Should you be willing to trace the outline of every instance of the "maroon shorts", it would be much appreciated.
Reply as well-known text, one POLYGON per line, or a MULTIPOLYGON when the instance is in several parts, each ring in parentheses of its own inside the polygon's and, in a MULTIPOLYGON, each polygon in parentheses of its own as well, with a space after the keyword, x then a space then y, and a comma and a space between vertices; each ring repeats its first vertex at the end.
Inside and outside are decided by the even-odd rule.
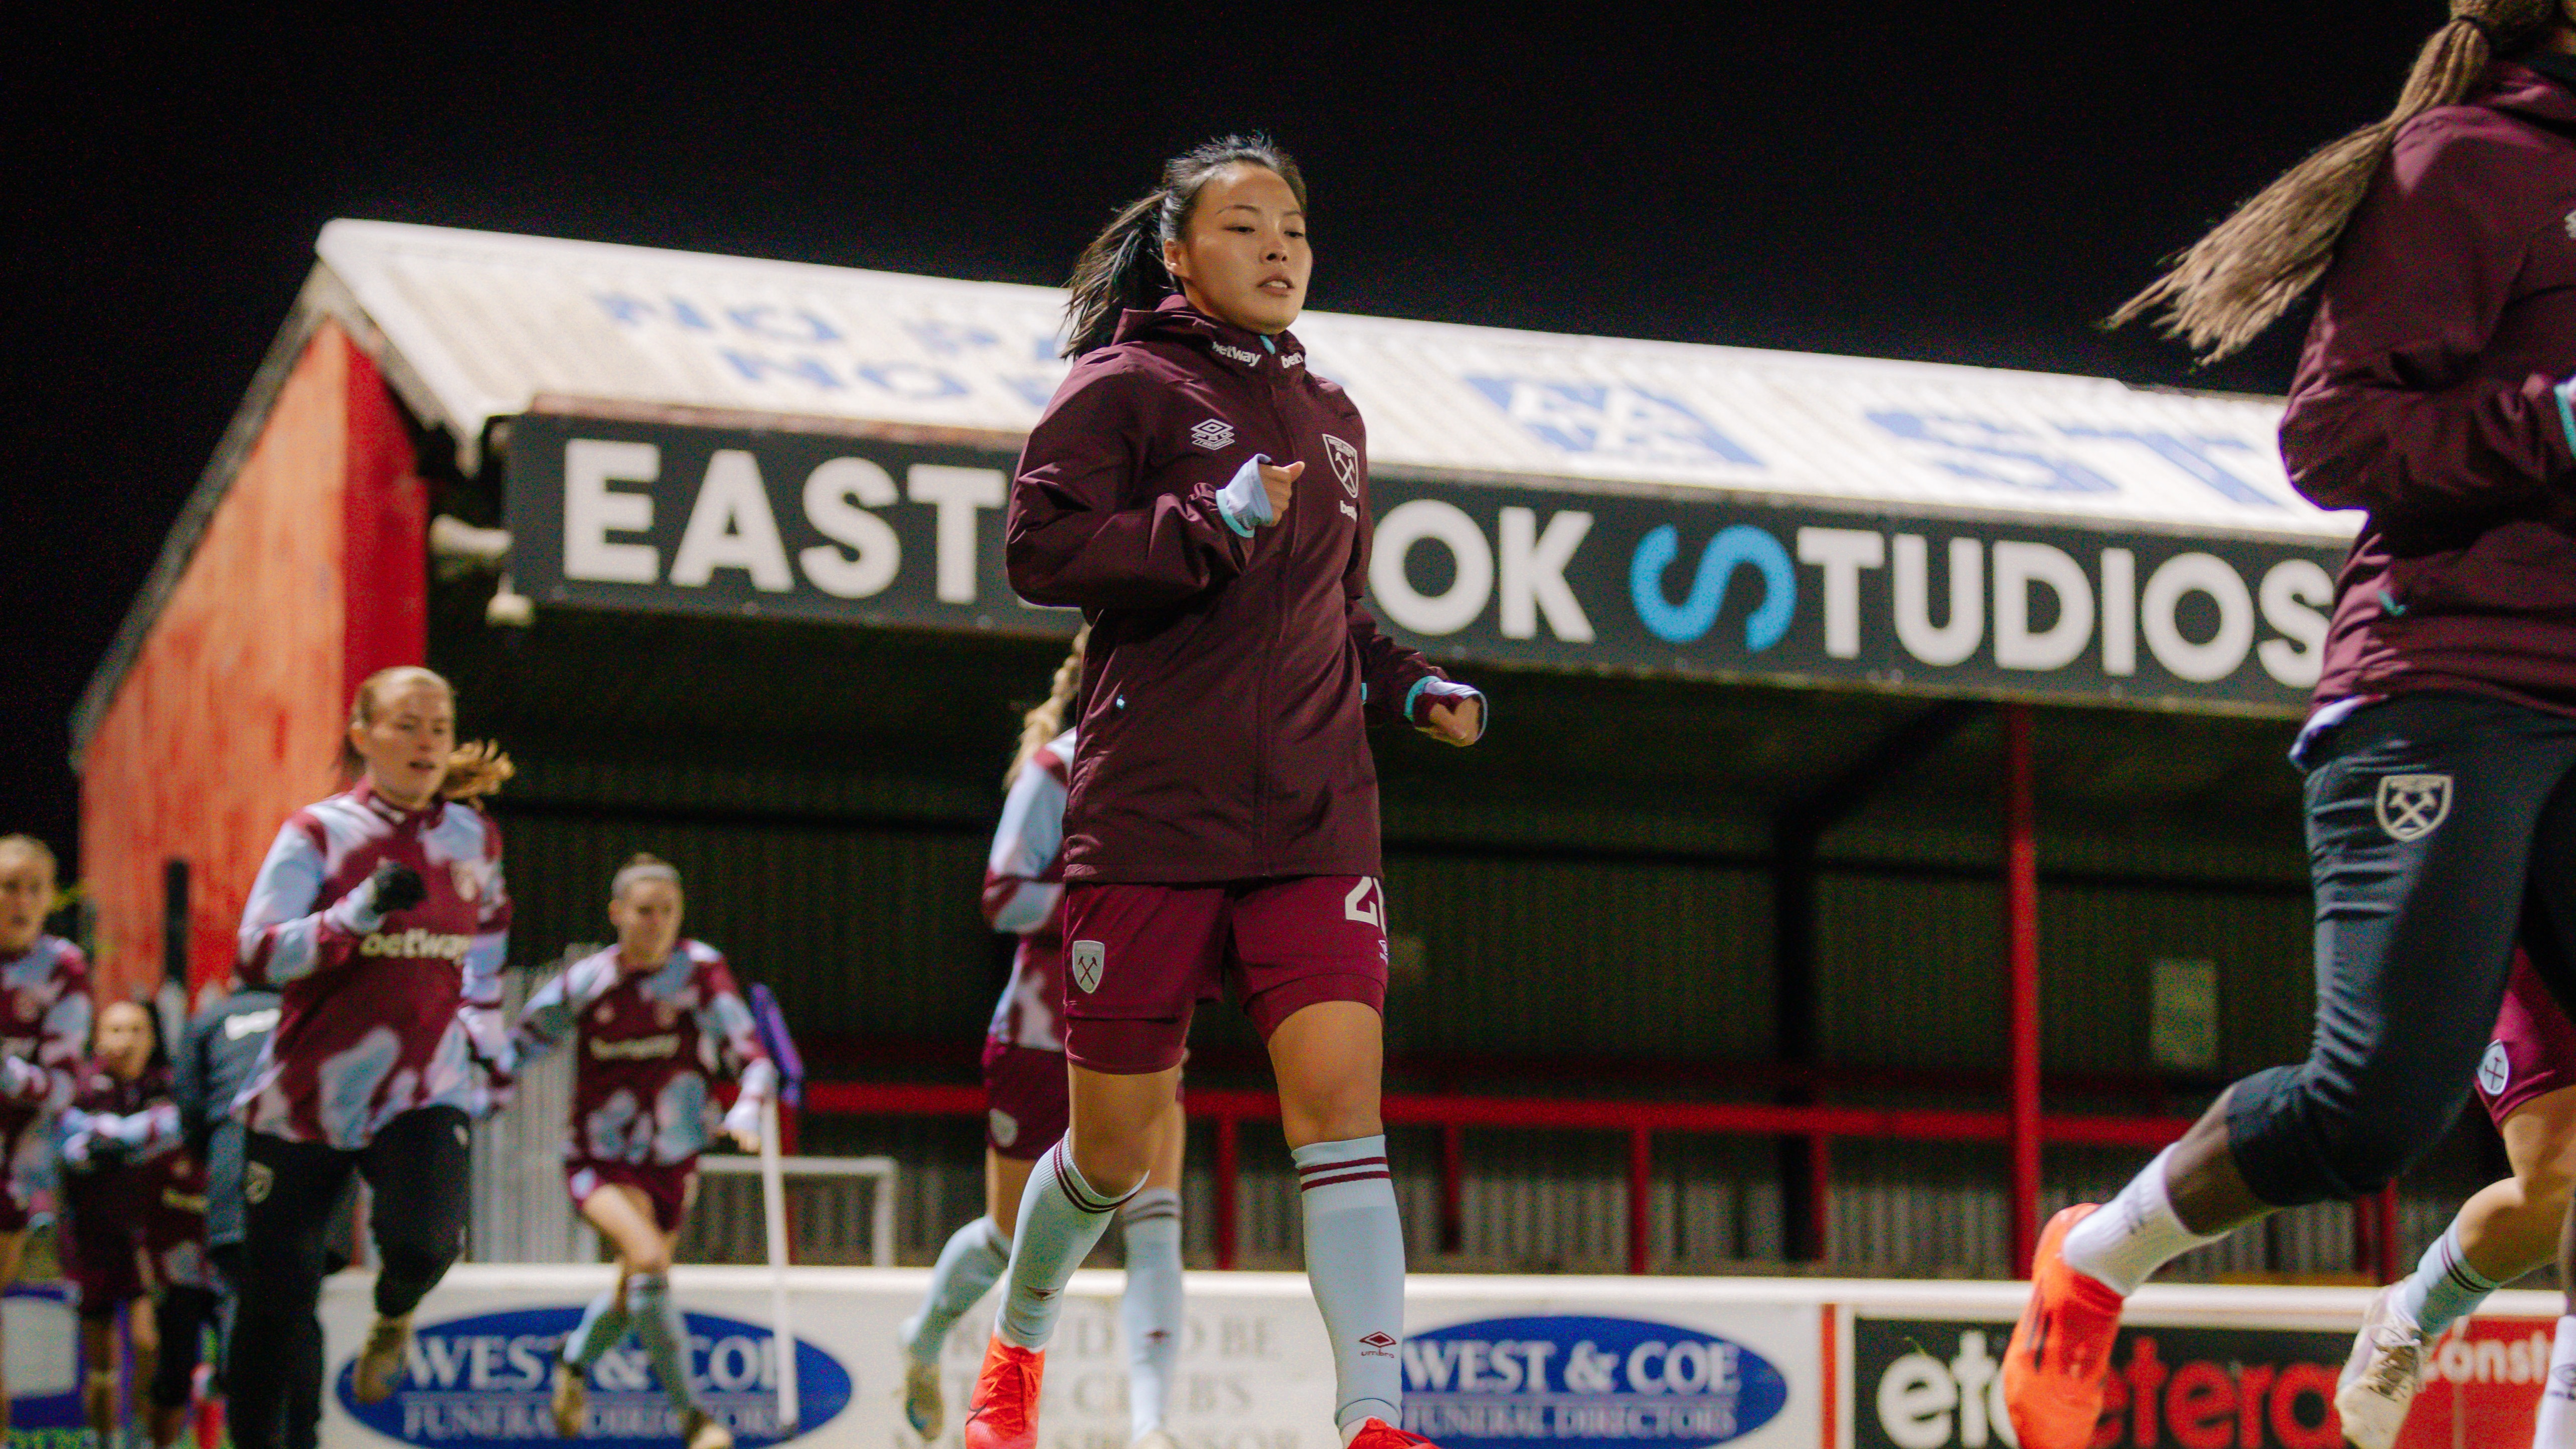
POLYGON ((118 1307, 147 1294, 141 1263, 143 1244, 129 1168, 118 1164, 83 1173, 63 1172, 61 1181, 68 1231, 57 1235, 57 1250, 65 1275, 75 1286, 80 1314, 93 1318, 112 1313, 118 1307))
POLYGON ((697 1173, 694 1160, 687 1164, 632 1163, 566 1159, 565 1166, 568 1189, 577 1208, 601 1189, 613 1186, 631 1187, 643 1192, 651 1204, 655 1223, 666 1233, 676 1233, 695 1194, 697 1173))
POLYGON ((1068 1058, 1087 1069, 1109 1074, 1144 1074, 1170 1069, 1181 1062, 1195 1005, 1230 989, 1265 1040, 1293 1012, 1324 1001, 1354 1001, 1382 1012, 1387 984, 1387 943, 1382 886, 1371 877, 1346 875, 1298 877, 1205 885, 1069 884, 1064 894, 1065 1032, 1068 1058))
POLYGON ((1069 1122, 1069 1096, 1064 1053, 1015 1045, 988 1038, 981 1062, 987 1097, 987 1142, 992 1151, 1007 1158, 1034 1162, 1064 1136, 1069 1122))
POLYGON ((2519 948, 2491 1040, 2475 1077, 2478 1091, 2492 1119, 2499 1124, 2533 1099, 2576 1083, 2576 1028, 2519 948))

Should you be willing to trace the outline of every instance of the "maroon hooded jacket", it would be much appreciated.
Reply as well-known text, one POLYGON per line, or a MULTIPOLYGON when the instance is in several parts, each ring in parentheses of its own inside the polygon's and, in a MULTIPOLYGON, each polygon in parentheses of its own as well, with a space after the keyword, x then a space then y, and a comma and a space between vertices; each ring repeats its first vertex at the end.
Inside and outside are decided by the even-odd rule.
POLYGON ((1378 874, 1381 855, 1376 780, 1362 715, 1420 717, 1428 705, 1420 682, 1445 677, 1416 652, 1384 637, 1360 602, 1372 534, 1364 425, 1341 388, 1307 373, 1303 347, 1287 332, 1268 341, 1205 317, 1175 295, 1156 310, 1125 313, 1113 344, 1080 358, 1029 438, 1018 468, 1005 534, 1012 587, 1031 603, 1080 606, 1091 621, 1064 829, 1063 876, 1070 882, 1200 883, 1295 875, 1378 874), (1306 464, 1284 518, 1245 533, 1220 512, 1216 495, 1254 454, 1306 464))
POLYGON ((2408 124, 2337 250, 2281 427, 2290 478, 2318 505, 2369 512, 2342 573, 2315 704, 2426 688, 2475 691, 2562 713, 2576 713, 2576 463, 2565 383, 2576 371, 2576 93, 2550 75, 2500 63, 2468 103, 2431 111, 2408 124))

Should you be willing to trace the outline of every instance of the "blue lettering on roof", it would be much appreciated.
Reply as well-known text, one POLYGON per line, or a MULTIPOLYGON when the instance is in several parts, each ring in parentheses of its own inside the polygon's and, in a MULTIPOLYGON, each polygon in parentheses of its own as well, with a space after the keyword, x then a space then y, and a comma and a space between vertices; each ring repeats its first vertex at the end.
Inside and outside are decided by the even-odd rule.
POLYGON ((1763 467, 1763 461, 1686 405, 1670 397, 1621 384, 1566 383, 1505 376, 1467 376, 1466 381, 1535 438, 1564 452, 1650 458, 1671 461, 1711 461, 1747 467, 1763 467))
POLYGON ((2086 464, 2067 456, 2039 451, 2040 439, 2023 429, 1969 417, 1918 414, 1901 409, 1868 412, 1867 419, 1895 437, 1926 445, 1923 453, 1929 463, 1958 476, 2030 491, 2095 494, 2119 492, 2118 485, 2086 464))

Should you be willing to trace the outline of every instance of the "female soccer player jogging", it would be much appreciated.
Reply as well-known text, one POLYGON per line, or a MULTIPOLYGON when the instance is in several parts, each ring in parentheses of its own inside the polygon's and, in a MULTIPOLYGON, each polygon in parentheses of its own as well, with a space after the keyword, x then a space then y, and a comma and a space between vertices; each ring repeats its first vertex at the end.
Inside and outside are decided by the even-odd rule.
MULTIPOLYGON (((65 1215, 56 1241, 77 1294, 84 1362, 89 1366, 82 1394, 86 1421, 101 1446, 117 1442, 119 1384, 117 1318, 124 1311, 137 1391, 161 1391, 159 1317, 153 1310, 155 1298, 167 1285, 158 1281, 160 1260, 149 1231, 161 1225, 156 1202, 163 1179, 161 1160, 181 1145, 176 1104, 171 1098, 169 1065, 150 1009, 134 1001, 121 999, 98 1011, 92 1050, 60 1123, 64 1133, 58 1150, 65 1215)), ((167 1405, 156 1403, 151 1425, 154 1444, 169 1442, 167 1405)))
POLYGON ((382 1401, 404 1371, 412 1311, 460 1253, 470 1202, 470 1119, 507 1075, 499 982, 510 915, 497 828, 471 801, 500 787, 512 767, 489 747, 455 745, 453 690, 429 670, 405 666, 371 675, 357 691, 346 738, 361 775, 354 787, 297 812, 282 828, 255 880, 239 933, 241 980, 280 990, 280 1020, 235 1110, 245 1123, 244 1226, 237 1314, 226 1357, 232 1439, 240 1449, 270 1449, 279 1443, 292 1381, 297 1403, 319 1404, 323 1349, 315 1313, 325 1265, 324 1233, 353 1171, 374 1189, 370 1224, 381 1264, 374 1290, 377 1318, 356 1364, 353 1390, 362 1403, 382 1401))
POLYGON ((564 1154, 568 1188, 579 1211, 616 1250, 616 1284, 592 1302, 562 1347, 553 1375, 553 1415, 557 1432, 569 1439, 585 1433, 587 1378, 601 1356, 633 1332, 647 1353, 689 1449, 726 1449, 733 1436, 698 1400, 691 1383, 689 1338, 668 1284, 673 1250, 696 1186, 697 1160, 714 1124, 713 1075, 738 1076, 741 1091, 720 1126, 747 1150, 759 1150, 761 1114, 777 1076, 728 965, 714 947, 679 936, 684 901, 677 870, 655 856, 637 855, 613 877, 609 910, 619 944, 573 963, 528 1000, 513 1038, 518 1060, 531 1060, 569 1037, 577 1038, 571 1116, 564 1154))
MULTIPOLYGON (((2122 314, 2169 305, 2171 327, 2214 356, 2241 347, 2321 279, 2321 297, 2281 429, 2290 478, 2315 503, 2369 514, 2342 573, 2312 713, 2299 739, 2316 901, 2317 1025, 2308 1061, 2245 1078, 2107 1205, 2068 1208, 2042 1234, 2031 1300, 2005 1356, 2005 1394, 2024 1449, 2078 1449, 2092 1440, 2122 1300, 2170 1259, 2277 1209, 2377 1191, 2436 1142, 2465 1100, 2503 998, 2518 930, 2540 977, 2563 1003, 2576 991, 2576 504, 2576 219, 2576 37, 2557 0, 2453 0, 2452 19, 2426 44, 2395 113, 2310 157, 2218 227, 2122 314)), ((2572 1405, 2555 1385, 2576 1375, 2576 1318, 2563 1320, 2541 1427, 2549 1437, 2572 1405)))
MULTIPOLYGON (((16 1281, 31 1220, 28 1174, 38 1154, 51 1149, 44 1131, 53 1113, 68 1102, 88 1049, 92 1020, 89 966, 76 946, 43 930, 56 899, 57 865, 52 850, 31 836, 0 836, 0 971, 14 988, 0 994, 0 1037, 13 1045, 0 1050, 0 1292, 16 1281)), ((9 1397, 5 1382, 0 1382, 0 1434, 8 1428, 9 1397)))
MULTIPOLYGON (((989 1028, 982 1062, 988 1100, 985 1215, 959 1229, 942 1250, 921 1310, 903 1325, 907 1419, 926 1442, 937 1438, 945 1418, 937 1356, 952 1326, 989 1289, 1007 1263, 1018 1210, 1033 1165, 1062 1138, 1068 1115, 1067 1072, 1062 1036, 1063 974, 1061 855, 1065 799, 1078 736, 1061 725, 1080 681, 1087 631, 1058 669, 1049 698, 1026 715, 1018 754, 1006 775, 1007 800, 987 866, 982 903, 989 924, 1022 935, 1012 974, 989 1028)), ((1180 1102, 1174 1100, 1144 1186, 1121 1209, 1127 1276, 1121 1314, 1129 1356, 1129 1398, 1133 1449, 1175 1449, 1163 1428, 1183 1324, 1180 1196, 1184 1133, 1180 1102)))
POLYGON ((1070 1127, 1023 1195, 1005 1298, 964 1431, 967 1449, 1034 1446, 1043 1356, 1068 1277, 1153 1166, 1196 1001, 1229 985, 1268 1044, 1301 1188, 1308 1269, 1337 1364, 1337 1427, 1362 1449, 1425 1442, 1400 1431, 1403 1243, 1379 1110, 1386 955, 1375 776, 1363 722, 1399 718, 1462 746, 1482 732, 1483 698, 1381 634, 1360 603, 1371 539, 1365 430, 1342 390, 1312 375, 1292 333, 1311 271, 1303 183, 1291 160, 1264 141, 1228 137, 1166 163, 1160 188, 1125 208, 1076 266, 1067 350, 1078 360, 1025 447, 1005 528, 1013 587, 1033 603, 1081 606, 1091 625, 1064 828, 1065 1046, 1070 1068, 1070 1127))

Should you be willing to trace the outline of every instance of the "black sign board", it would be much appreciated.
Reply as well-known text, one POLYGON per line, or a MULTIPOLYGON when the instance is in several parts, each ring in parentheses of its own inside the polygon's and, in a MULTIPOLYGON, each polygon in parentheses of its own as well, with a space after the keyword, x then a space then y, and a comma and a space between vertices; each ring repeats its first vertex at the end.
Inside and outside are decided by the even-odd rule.
MULTIPOLYGON (((2122 1329, 2108 1365, 2102 1424, 2093 1441, 2150 1449, 2339 1449, 2344 1441, 2331 1402, 2351 1335, 2310 1331, 2129 1326, 2122 1329)), ((1853 1443, 1861 1449, 2000 1449, 2009 1444, 1998 1372, 2012 1328, 2010 1323, 1888 1319, 1860 1315, 1853 1320, 1853 1443)))
MULTIPOLYGON (((1383 477, 1372 483, 1378 527, 1371 604, 1388 631, 1446 659, 1829 685, 2031 696, 2285 714, 2298 711, 2317 672, 2339 549, 2049 525, 1880 516, 1739 496, 1635 496, 1383 477)), ((974 450, 799 433, 739 431, 537 415, 513 424, 506 484, 515 581, 540 604, 1063 634, 1068 615, 1018 602, 1003 573, 1000 538, 1013 458, 974 450)))

